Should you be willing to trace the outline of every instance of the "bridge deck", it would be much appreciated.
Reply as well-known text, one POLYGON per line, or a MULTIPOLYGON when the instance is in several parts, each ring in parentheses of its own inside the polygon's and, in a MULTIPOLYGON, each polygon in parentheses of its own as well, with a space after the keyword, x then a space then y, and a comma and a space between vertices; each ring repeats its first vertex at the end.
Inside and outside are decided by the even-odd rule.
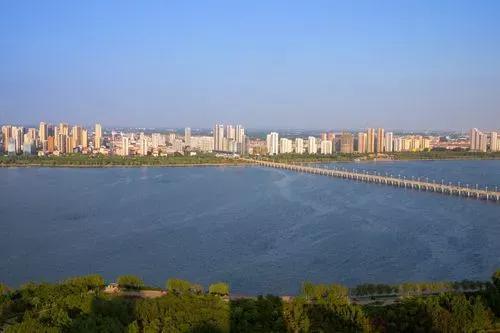
POLYGON ((260 160, 248 159, 242 159, 248 162, 255 163, 262 166, 306 173, 322 175, 380 184, 414 189, 464 197, 469 197, 473 198, 500 202, 500 192, 496 191, 492 191, 487 189, 471 188, 457 185, 443 184, 428 181, 403 179, 389 176, 377 175, 353 171, 329 169, 291 164, 273 162, 260 160))

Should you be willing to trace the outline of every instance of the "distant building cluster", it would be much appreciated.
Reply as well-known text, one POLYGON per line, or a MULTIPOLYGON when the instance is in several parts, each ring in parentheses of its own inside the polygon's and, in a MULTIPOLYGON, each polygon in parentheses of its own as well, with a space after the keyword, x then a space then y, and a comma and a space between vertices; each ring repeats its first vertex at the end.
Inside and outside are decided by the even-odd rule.
POLYGON ((58 155, 72 153, 92 154, 99 153, 105 155, 120 155, 124 156, 135 155, 142 155, 165 156, 177 153, 183 154, 187 153, 192 154, 199 152, 212 152, 214 148, 214 138, 208 135, 204 136, 191 136, 191 128, 185 128, 183 137, 174 132, 166 133, 154 133, 146 134, 142 132, 125 133, 112 131, 104 133, 101 124, 95 124, 93 130, 78 125, 72 126, 65 123, 54 125, 41 122, 38 128, 27 128, 20 126, 6 125, 2 126, 1 150, 4 154, 15 155, 58 155))
POLYGON ((356 153, 379 153, 399 151, 421 151, 430 148, 431 139, 420 135, 414 135, 397 137, 391 132, 387 132, 382 128, 376 129, 369 129, 365 132, 361 132, 356 135, 349 132, 335 133, 331 132, 325 133, 321 133, 320 137, 310 136, 306 138, 295 138, 294 140, 287 138, 279 138, 278 132, 272 132, 267 135, 266 142, 267 153, 271 155, 290 153, 302 154, 306 153, 311 154, 319 154, 328 155, 338 152, 347 154, 356 153))
MULTIPOLYGON (((374 129, 370 128, 363 132, 355 134, 348 132, 335 133, 331 132, 321 133, 319 137, 311 136, 304 138, 297 137, 293 139, 280 137, 278 132, 272 132, 267 135, 265 145, 267 155, 272 155, 292 153, 301 154, 319 154, 328 155, 338 152, 348 154, 352 153, 367 154, 375 154, 395 152, 416 152, 423 151, 435 148, 452 149, 469 149, 472 151, 484 152, 489 151, 495 152, 500 150, 497 132, 483 133, 476 129, 472 129, 469 137, 454 139, 450 139, 445 137, 416 135, 396 135, 392 132, 386 132, 384 128, 374 129)), ((262 152, 255 147, 251 150, 262 152)))
POLYGON ((202 135, 193 135, 190 128, 185 128, 183 135, 172 131, 168 133, 136 131, 124 133, 112 130, 104 133, 101 125, 97 124, 92 128, 64 123, 55 126, 41 121, 38 128, 9 125, 3 125, 0 149, 3 154, 18 155, 56 155, 72 153, 113 155, 138 155, 167 156, 173 154, 196 154, 196 152, 212 152, 226 154, 267 154, 272 155, 293 153, 298 154, 318 154, 329 155, 335 153, 379 154, 394 152, 417 152, 432 149, 455 149, 482 152, 493 152, 500 151, 500 142, 496 131, 483 132, 473 127, 468 135, 450 137, 444 136, 395 134, 391 132, 386 132, 384 128, 370 128, 363 132, 355 133, 344 131, 339 133, 325 132, 318 136, 296 137, 289 138, 280 136, 278 132, 268 133, 265 141, 258 138, 249 139, 242 125, 234 125, 215 124, 212 135, 209 131, 202 135))
POLYGON ((498 139, 498 133, 493 131, 488 134, 480 131, 476 128, 470 129, 470 150, 472 151, 485 152, 489 150, 493 152, 500 151, 500 143, 498 139))
POLYGON ((240 125, 232 126, 234 125, 215 124, 213 131, 213 150, 217 152, 239 154, 247 154, 247 140, 244 127, 240 125))

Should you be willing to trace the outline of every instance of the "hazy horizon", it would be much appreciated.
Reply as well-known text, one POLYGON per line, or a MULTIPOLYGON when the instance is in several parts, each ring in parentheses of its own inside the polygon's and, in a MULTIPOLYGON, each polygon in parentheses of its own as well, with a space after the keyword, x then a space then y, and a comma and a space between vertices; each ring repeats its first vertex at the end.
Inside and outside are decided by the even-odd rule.
POLYGON ((500 129, 500 20, 500 1, 451 1, 313 2, 265 1, 249 2, 213 1, 204 3, 112 1, 108 2, 18 1, 0 3, 0 123, 29 124, 66 122, 88 125, 99 122, 108 127, 128 127, 209 128, 217 122, 240 124, 252 129, 362 129, 367 127, 421 131, 465 131, 472 127, 487 129, 500 129))

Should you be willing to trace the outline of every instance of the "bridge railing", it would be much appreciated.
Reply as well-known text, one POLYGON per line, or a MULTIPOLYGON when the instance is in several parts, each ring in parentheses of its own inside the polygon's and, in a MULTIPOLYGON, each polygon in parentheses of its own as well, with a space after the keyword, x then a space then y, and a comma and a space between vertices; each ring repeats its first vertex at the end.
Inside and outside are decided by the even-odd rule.
POLYGON ((469 184, 464 185, 460 182, 453 184, 449 181, 446 185, 443 179, 441 182, 431 181, 427 178, 422 180, 423 177, 412 177, 410 179, 400 175, 396 177, 391 174, 369 173, 368 171, 350 170, 343 168, 326 168, 306 166, 298 164, 291 164, 260 160, 248 159, 243 159, 246 161, 256 163, 264 166, 282 169, 293 170, 307 173, 325 175, 384 184, 401 187, 409 187, 414 189, 444 193, 455 195, 482 198, 490 200, 500 201, 500 193, 497 186, 494 190, 488 187, 480 188, 478 184, 473 187, 469 187, 469 184))

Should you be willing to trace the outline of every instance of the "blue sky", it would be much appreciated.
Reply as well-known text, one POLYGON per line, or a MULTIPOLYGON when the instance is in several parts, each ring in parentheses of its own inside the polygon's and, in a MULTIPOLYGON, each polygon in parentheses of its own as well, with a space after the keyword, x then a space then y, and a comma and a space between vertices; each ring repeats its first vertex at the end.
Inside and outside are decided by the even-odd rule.
POLYGON ((218 121, 240 123, 252 128, 358 128, 383 126, 396 129, 466 129, 470 127, 500 128, 500 1, 143 1, 38 1, 0 0, 0 123, 36 123, 41 120, 87 124, 99 121, 106 125, 126 126, 207 127, 218 121))

